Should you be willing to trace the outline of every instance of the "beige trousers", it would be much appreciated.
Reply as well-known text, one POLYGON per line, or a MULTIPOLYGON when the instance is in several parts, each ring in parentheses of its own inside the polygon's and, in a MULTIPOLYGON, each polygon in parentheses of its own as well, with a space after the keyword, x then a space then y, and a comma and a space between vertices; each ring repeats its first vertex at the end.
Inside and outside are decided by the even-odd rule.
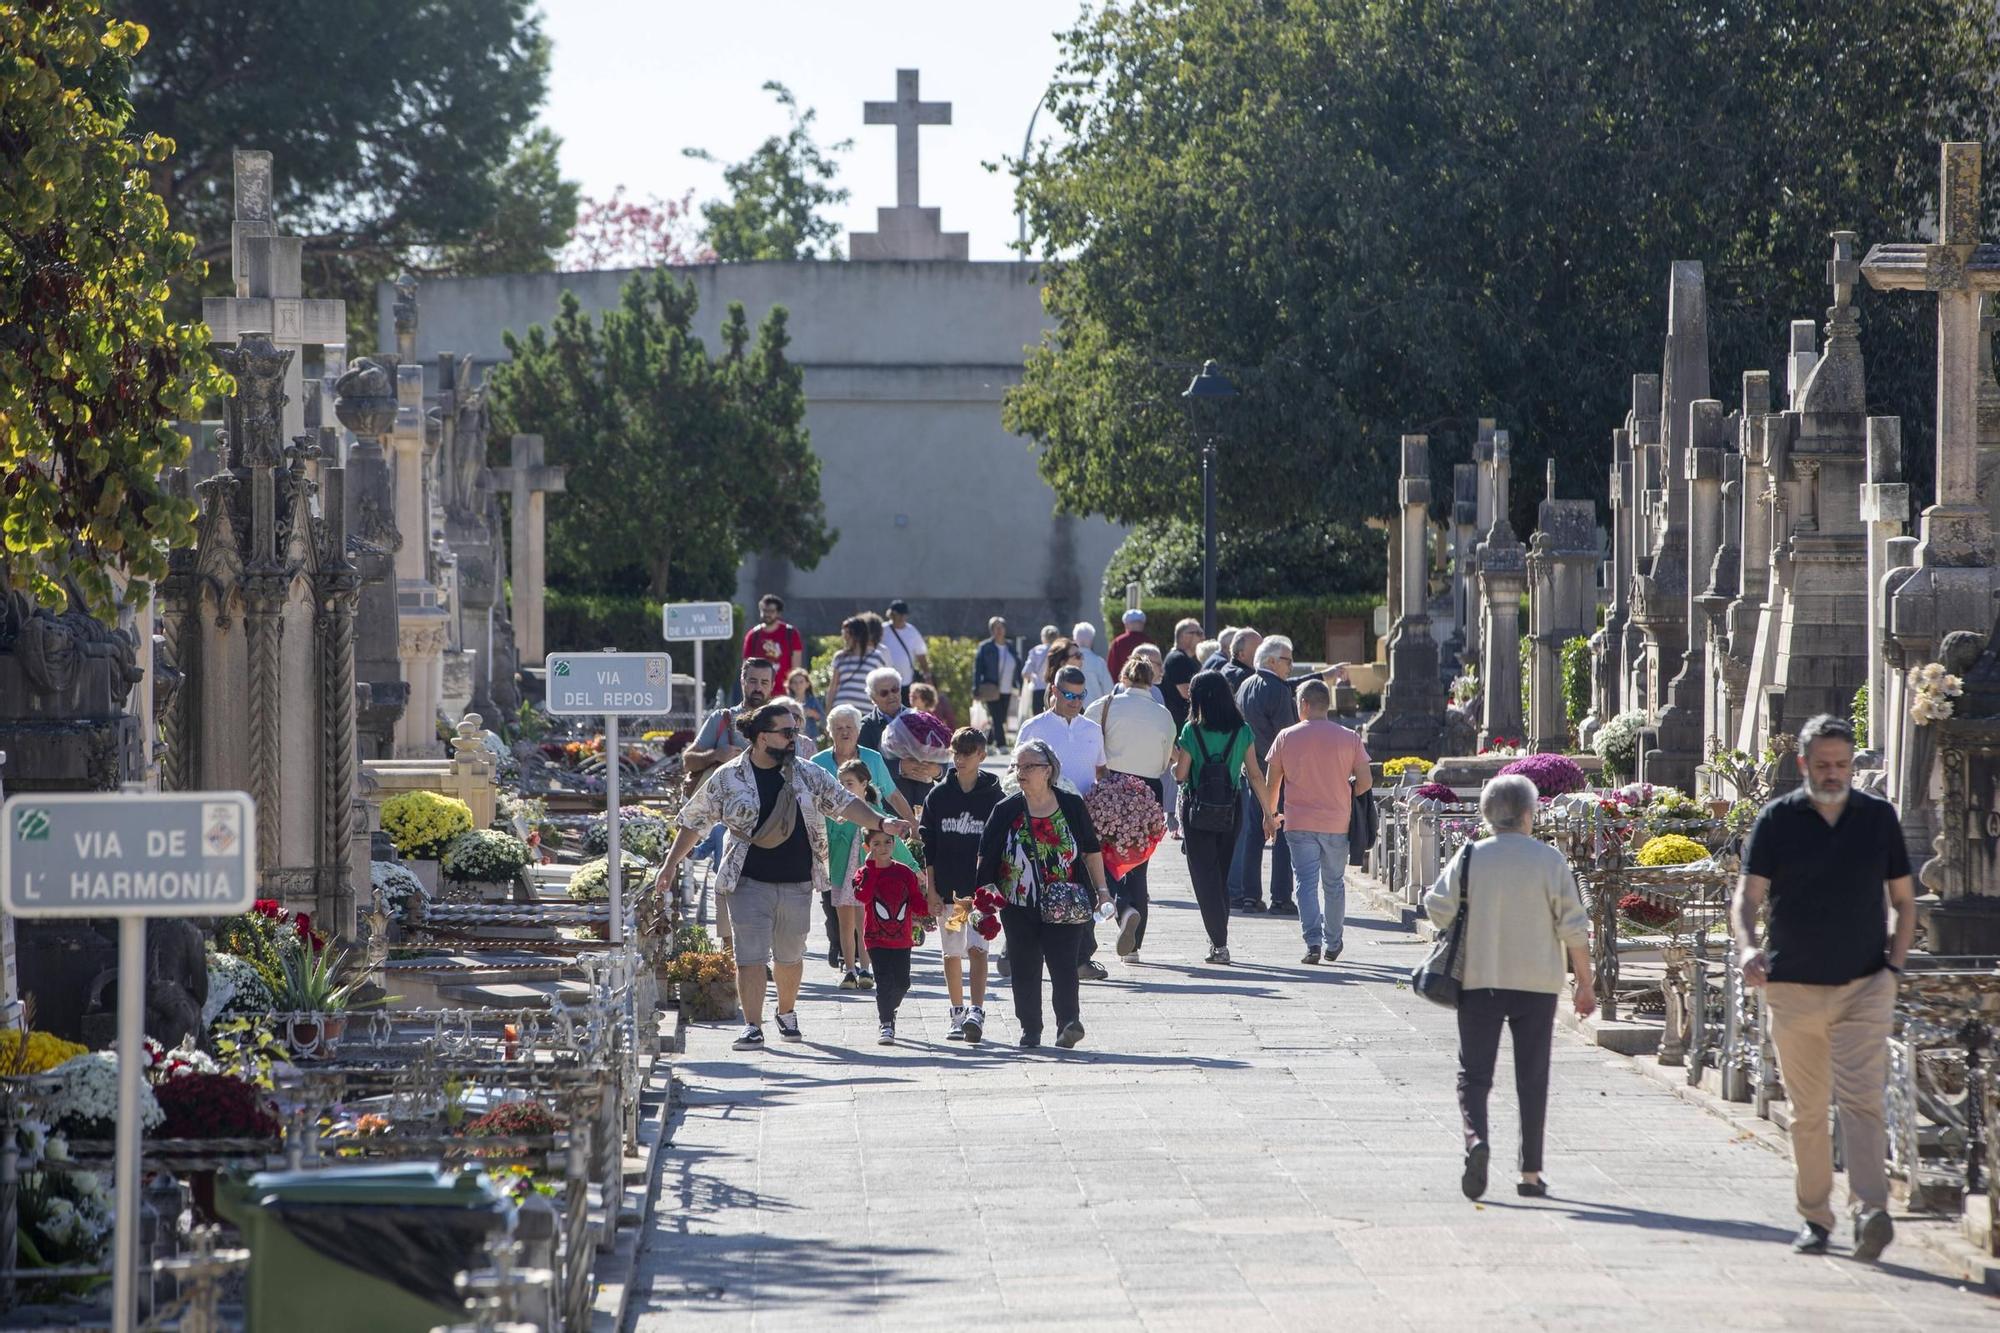
POLYGON ((1831 1206, 1833 1163, 1828 1108, 1837 1104, 1851 1208, 1882 1209, 1887 1207, 1885 1097, 1889 1043, 1897 987, 1896 974, 1886 969, 1842 985, 1771 983, 1766 987, 1771 1033, 1792 1115, 1790 1134, 1794 1154, 1798 1211, 1806 1219, 1831 1229, 1836 1221, 1831 1206))

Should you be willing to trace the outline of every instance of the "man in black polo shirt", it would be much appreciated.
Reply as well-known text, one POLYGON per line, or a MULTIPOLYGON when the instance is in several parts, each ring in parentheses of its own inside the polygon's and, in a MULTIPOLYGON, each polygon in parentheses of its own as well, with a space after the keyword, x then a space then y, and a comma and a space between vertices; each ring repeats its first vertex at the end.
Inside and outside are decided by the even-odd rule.
POLYGON ((1765 986, 1772 1036, 1791 1109, 1797 1204, 1805 1223, 1792 1245, 1799 1254, 1824 1254, 1834 1222, 1829 1101, 1839 1105, 1843 1153, 1852 1198, 1856 1259, 1873 1261, 1894 1236, 1887 1210, 1885 1099, 1888 1051, 1898 976, 1913 942, 1915 919, 1912 875, 1896 811, 1888 801, 1850 788, 1855 744, 1850 724, 1829 714, 1810 718, 1799 734, 1797 760, 1805 781, 1799 789, 1766 805, 1751 830, 1730 915, 1746 986, 1765 986), (1757 917, 1768 900, 1768 935, 1763 948, 1757 945, 1757 917), (1896 916, 1893 939, 1886 924, 1890 907, 1896 916))

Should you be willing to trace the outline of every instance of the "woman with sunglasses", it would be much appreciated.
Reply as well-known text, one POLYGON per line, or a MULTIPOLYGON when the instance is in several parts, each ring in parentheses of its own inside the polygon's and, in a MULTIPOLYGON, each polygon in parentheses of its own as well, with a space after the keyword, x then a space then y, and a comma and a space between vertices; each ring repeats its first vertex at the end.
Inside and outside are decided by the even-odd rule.
POLYGON ((976 882, 1004 899, 999 915, 1012 965, 1012 989, 1022 1048, 1040 1047, 1043 1024, 1042 972, 1046 969, 1060 1047, 1073 1049, 1086 1035, 1080 1019, 1078 957, 1083 938, 1090 927, 1092 903, 1101 908, 1110 903, 1099 840, 1080 795, 1058 784, 1063 772, 1056 751, 1044 741, 1025 739, 1017 743, 1012 768, 1020 789, 1002 800, 988 817, 982 836, 976 882))

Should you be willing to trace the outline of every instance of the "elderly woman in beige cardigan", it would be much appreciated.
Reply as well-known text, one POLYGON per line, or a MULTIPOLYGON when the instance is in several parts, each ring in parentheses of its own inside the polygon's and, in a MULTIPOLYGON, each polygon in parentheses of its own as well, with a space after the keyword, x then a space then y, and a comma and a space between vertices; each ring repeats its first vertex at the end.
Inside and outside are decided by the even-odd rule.
POLYGON ((1461 866, 1467 871, 1463 899, 1470 904, 1461 946, 1463 967, 1457 1012, 1460 1041, 1457 1091, 1467 1148, 1461 1188, 1468 1198, 1478 1199, 1486 1190, 1489 1157, 1487 1104, 1503 1024, 1511 1033, 1521 1128, 1519 1195, 1539 1198, 1548 1192, 1541 1176, 1552 1032, 1558 997, 1564 986, 1564 954, 1574 975, 1574 1005, 1579 1016, 1595 1010, 1585 908, 1565 856, 1531 835, 1538 791, 1527 778, 1511 774, 1488 781, 1481 794, 1481 812, 1493 835, 1461 848, 1423 899, 1425 909, 1438 928, 1449 925, 1461 909, 1461 866))

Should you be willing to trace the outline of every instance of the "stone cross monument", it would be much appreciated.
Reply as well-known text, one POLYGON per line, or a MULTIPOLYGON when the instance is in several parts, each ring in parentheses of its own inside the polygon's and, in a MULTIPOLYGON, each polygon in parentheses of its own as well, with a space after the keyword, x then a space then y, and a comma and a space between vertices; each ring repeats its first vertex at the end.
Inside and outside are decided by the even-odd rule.
POLYGON ((1569 727, 1562 687, 1562 649, 1568 639, 1588 633, 1596 617, 1594 573, 1598 555, 1595 504, 1588 500, 1560 500, 1555 495, 1555 460, 1548 460, 1545 498, 1539 507, 1537 528, 1526 557, 1530 589, 1531 628, 1528 741, 1534 751, 1561 751, 1569 742, 1569 727))
MULTIPOLYGON (((1889 627, 1902 659, 1884 668, 1900 671, 1936 658, 1945 636, 1956 631, 1985 632, 1991 628, 1995 578, 1992 522, 1978 492, 1981 297, 2000 291, 2000 245, 1979 242, 1982 148, 1977 141, 1942 144, 1938 234, 1935 243, 1878 243, 1865 257, 1860 272, 1877 290, 1926 291, 1936 296, 1938 333, 1935 502, 1923 512, 1916 567, 1898 583, 1889 610, 1889 627)), ((1902 811, 1906 841, 1914 859, 1927 853, 1940 816, 1930 798, 1936 726, 1905 726, 1898 771, 1891 774, 1892 792, 1902 811)), ((1946 827, 1947 859, 1963 849, 1950 845, 1953 836, 1970 836, 1970 828, 1946 827)), ((1971 819, 1966 810, 1945 810, 1947 820, 1971 819)), ((1926 877, 1926 887, 1949 892, 1926 877)))
POLYGON ((1492 521, 1479 546, 1480 676, 1483 710, 1479 739, 1482 746, 1502 739, 1518 745, 1524 738, 1524 724, 1521 714, 1520 633, 1519 602, 1527 581, 1526 551, 1515 535, 1508 517, 1511 446, 1508 432, 1496 431, 1489 446, 1492 460, 1491 477, 1492 521))
POLYGON ((291 440, 306 432, 302 355, 306 346, 338 347, 346 343, 346 312, 343 300, 302 298, 302 238, 277 235, 272 205, 272 156, 269 152, 237 149, 234 154, 235 219, 233 223, 231 260, 235 295, 203 299, 203 316, 217 344, 237 344, 248 330, 264 333, 275 346, 293 353, 285 371, 282 439, 291 440))
POLYGON ((856 261, 887 260, 930 260, 967 261, 970 248, 967 233, 943 233, 940 209, 921 207, 919 185, 919 131, 922 126, 951 124, 950 102, 923 102, 919 95, 919 70, 897 70, 897 95, 895 101, 864 103, 864 120, 867 125, 894 125, 897 133, 897 205, 893 208, 878 208, 877 232, 850 234, 850 258, 856 261))

